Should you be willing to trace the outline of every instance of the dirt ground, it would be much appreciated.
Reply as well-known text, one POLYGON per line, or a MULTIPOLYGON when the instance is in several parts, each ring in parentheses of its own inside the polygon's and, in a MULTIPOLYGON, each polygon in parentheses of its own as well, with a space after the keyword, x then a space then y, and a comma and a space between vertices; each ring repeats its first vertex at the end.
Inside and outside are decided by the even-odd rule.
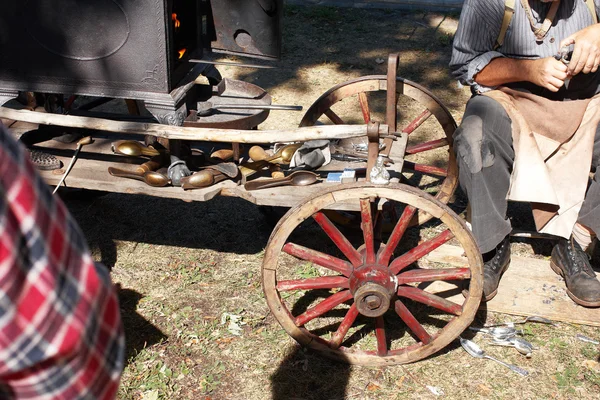
MULTIPOLYGON (((600 397, 600 374, 598 346, 574 340, 576 333, 598 338, 598 330, 565 324, 554 327, 531 324, 526 327, 527 338, 538 348, 530 359, 507 347, 486 347, 492 355, 530 370, 531 376, 523 379, 491 361, 470 358, 457 343, 426 359, 413 364, 383 368, 352 366, 335 362, 298 346, 284 331, 270 313, 262 293, 260 271, 264 251, 272 227, 257 207, 240 199, 221 198, 205 203, 186 203, 175 200, 129 195, 109 194, 95 199, 64 198, 83 228, 96 258, 112 269, 112 277, 120 289, 121 308, 127 335, 127 361, 119 393, 119 399, 273 399, 277 400, 328 399, 516 398, 521 399, 573 398, 594 399, 600 397)), ((469 93, 450 79, 447 69, 457 14, 288 6, 285 11, 283 57, 275 70, 220 68, 222 75, 251 82, 268 90, 275 103, 308 106, 328 89, 344 81, 366 75, 385 74, 388 53, 400 53, 399 74, 432 90, 458 122, 469 93)), ((297 126, 303 113, 273 111, 260 130, 297 126)), ((548 257, 547 249, 534 253, 529 243, 514 242, 512 251, 533 257, 548 257)), ((488 312, 478 315, 477 323, 511 320, 508 316, 488 312)), ((457 199, 458 211, 464 211, 464 203, 457 199)))

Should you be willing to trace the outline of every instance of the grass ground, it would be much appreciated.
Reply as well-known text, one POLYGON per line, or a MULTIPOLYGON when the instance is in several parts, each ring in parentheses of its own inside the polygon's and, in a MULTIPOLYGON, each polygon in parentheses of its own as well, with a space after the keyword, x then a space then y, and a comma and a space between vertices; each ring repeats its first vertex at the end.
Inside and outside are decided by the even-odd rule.
MULTIPOLYGON (((565 324, 554 327, 531 324, 526 326, 527 339, 539 348, 529 360, 510 348, 484 346, 490 354, 530 370, 530 377, 523 379, 491 361, 471 358, 455 343, 432 357, 410 365, 376 368, 342 365, 299 347, 283 330, 270 313, 262 294, 260 275, 263 252, 272 228, 257 207, 238 199, 221 198, 205 203, 185 203, 175 200, 129 195, 110 194, 91 200, 65 199, 83 228, 96 257, 112 269, 112 277, 120 289, 121 307, 127 335, 127 362, 119 392, 119 399, 246 399, 251 400, 479 398, 555 399, 597 399, 600 395, 599 347, 575 340, 575 333, 600 338, 596 329, 565 324)), ((385 74, 385 62, 389 52, 400 52, 400 75, 431 89, 459 120, 468 94, 450 79, 447 69, 457 14, 289 6, 285 9, 283 59, 276 71, 221 69, 223 75, 252 82, 270 91, 275 103, 309 105, 322 93, 335 84, 364 75, 385 74)), ((273 113, 260 129, 297 126, 302 113, 273 113)), ((476 317, 479 324, 512 319, 504 315, 483 312, 476 317)), ((522 255, 535 256, 529 243, 513 243, 513 249, 522 255)), ((474 340, 485 343, 479 334, 474 340)))

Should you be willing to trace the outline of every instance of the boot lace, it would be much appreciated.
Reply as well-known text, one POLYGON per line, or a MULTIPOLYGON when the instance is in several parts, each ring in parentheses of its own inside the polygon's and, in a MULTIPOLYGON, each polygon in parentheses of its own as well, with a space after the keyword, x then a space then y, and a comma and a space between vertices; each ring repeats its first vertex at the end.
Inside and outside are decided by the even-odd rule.
POLYGON ((567 255, 570 260, 571 270, 574 274, 578 273, 582 271, 591 276, 596 276, 591 266, 590 261, 590 256, 576 243, 571 240, 567 241, 567 255))

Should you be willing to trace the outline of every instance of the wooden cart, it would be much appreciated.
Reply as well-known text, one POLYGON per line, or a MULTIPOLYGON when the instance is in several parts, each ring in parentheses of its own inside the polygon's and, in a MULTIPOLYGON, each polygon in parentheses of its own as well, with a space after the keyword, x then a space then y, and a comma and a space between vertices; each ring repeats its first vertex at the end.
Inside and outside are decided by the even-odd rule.
MULTIPOLYGON (((457 171, 451 144, 456 124, 447 109, 425 88, 396 76, 397 55, 390 55, 388 76, 367 76, 338 85, 322 95, 308 110, 298 129, 265 131, 186 126, 170 126, 141 122, 51 114, 0 107, 0 117, 24 123, 52 125, 89 129, 95 141, 81 149, 75 166, 63 183, 68 187, 176 198, 188 201, 205 201, 217 196, 236 196, 261 206, 275 206, 289 209, 276 225, 265 250, 262 272, 263 290, 272 313, 288 334, 300 343, 333 358, 364 365, 386 365, 413 362, 433 354, 449 344, 472 322, 482 296, 482 261, 473 238, 465 223, 447 205, 457 185, 457 171), (201 145, 255 143, 298 142, 315 139, 359 139, 368 145, 368 163, 352 163, 336 160, 316 171, 324 178, 332 171, 366 168, 367 173, 355 182, 342 184, 322 182, 309 186, 276 188, 248 191, 236 181, 227 180, 208 187, 187 191, 179 187, 150 187, 143 182, 116 178, 106 171, 109 166, 129 169, 146 160, 142 157, 129 157, 113 154, 110 143, 124 138, 142 141, 149 134, 169 144, 180 139, 201 145), (468 261, 460 268, 426 259, 429 253, 450 240, 461 246, 468 261), (389 168, 391 183, 383 185, 370 184, 368 172, 381 152, 394 160, 389 168), (449 296, 466 287, 464 301, 461 305, 447 300, 449 296), (385 108, 385 119, 376 123, 377 108, 385 108), (419 136, 418 129, 430 124, 427 135, 419 136), (438 153, 433 158, 425 156, 429 153, 438 153)), ((37 146, 56 155, 68 166, 74 152, 74 145, 48 141, 37 146)), ((41 172, 50 185, 57 185, 65 170, 41 172)))

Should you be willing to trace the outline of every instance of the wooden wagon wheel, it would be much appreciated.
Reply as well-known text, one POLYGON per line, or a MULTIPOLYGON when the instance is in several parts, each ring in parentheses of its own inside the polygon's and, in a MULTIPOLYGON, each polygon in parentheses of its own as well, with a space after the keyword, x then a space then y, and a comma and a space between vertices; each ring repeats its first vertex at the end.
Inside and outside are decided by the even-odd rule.
MULTIPOLYGON (((457 126, 452 116, 445 106, 433 94, 423 87, 408 80, 398 77, 396 90, 398 98, 396 110, 398 125, 395 130, 408 134, 408 143, 405 153, 395 155, 404 158, 403 174, 408 184, 422 189, 443 203, 448 203, 458 184, 458 172, 452 145, 452 136, 457 126)), ((385 102, 387 83, 387 76, 367 76, 345 82, 333 87, 316 100, 307 111, 300 123, 301 127, 314 125, 318 123, 351 124, 356 123, 366 123, 372 120, 381 122, 385 122, 385 102)), ((415 223, 425 223, 430 217, 427 213, 419 212, 415 223)), ((395 156, 392 148, 391 157, 395 156)))
POLYGON ((263 289, 270 309, 283 328, 298 342, 331 357, 355 364, 372 365, 386 365, 414 362, 438 351, 450 343, 472 322, 482 296, 482 260, 472 236, 462 220, 444 204, 416 188, 401 184, 378 186, 366 183, 340 185, 327 190, 291 209, 277 224, 267 245, 262 270, 263 289), (323 212, 326 208, 342 206, 360 207, 363 234, 354 238, 344 235, 323 212), (464 266, 454 267, 422 258, 452 238, 464 248, 466 259, 464 266), (403 211, 390 236, 382 238, 379 208, 386 200, 405 205, 403 211), (440 223, 415 245, 406 245, 416 231, 421 236, 420 227, 407 227, 417 211, 429 214, 440 223), (449 295, 460 293, 463 281, 469 279, 470 283, 467 297, 457 296, 462 304, 448 300, 449 295), (427 315, 421 323, 417 318, 426 311, 427 315), (323 244, 331 246, 323 251, 323 244))

